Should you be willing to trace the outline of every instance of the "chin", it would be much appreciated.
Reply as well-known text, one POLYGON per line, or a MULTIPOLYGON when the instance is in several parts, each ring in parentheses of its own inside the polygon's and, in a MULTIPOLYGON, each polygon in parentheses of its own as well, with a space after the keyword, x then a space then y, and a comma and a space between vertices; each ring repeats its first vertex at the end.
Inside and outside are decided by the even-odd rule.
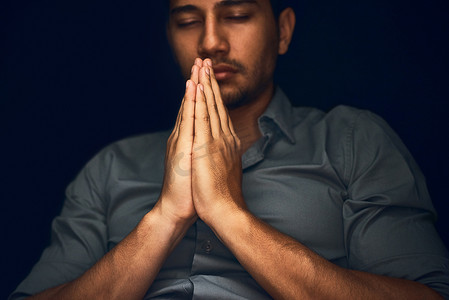
POLYGON ((222 98, 223 102, 228 109, 231 110, 242 106, 248 103, 248 97, 246 91, 238 90, 236 91, 228 91, 230 92, 223 91, 222 94, 222 98))

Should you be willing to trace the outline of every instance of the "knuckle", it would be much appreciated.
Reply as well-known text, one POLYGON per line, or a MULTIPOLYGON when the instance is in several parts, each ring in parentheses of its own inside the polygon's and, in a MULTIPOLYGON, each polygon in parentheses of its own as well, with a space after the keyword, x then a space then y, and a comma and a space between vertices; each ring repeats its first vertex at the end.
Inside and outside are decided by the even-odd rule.
POLYGON ((185 121, 181 121, 183 122, 180 122, 179 127, 179 129, 182 133, 182 130, 186 127, 187 123, 186 125, 185 121))
POLYGON ((167 140, 166 144, 167 146, 167 148, 171 145, 174 138, 174 132, 172 132, 172 133, 167 140))
POLYGON ((235 139, 235 144, 238 150, 242 149, 241 148, 241 142, 239 138, 238 137, 235 137, 234 141, 235 139))

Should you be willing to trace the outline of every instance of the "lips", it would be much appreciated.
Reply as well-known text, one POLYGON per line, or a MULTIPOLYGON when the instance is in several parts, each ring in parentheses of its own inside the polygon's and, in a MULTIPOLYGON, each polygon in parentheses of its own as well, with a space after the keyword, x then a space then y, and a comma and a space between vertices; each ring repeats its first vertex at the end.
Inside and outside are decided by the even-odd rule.
POLYGON ((221 81, 226 80, 232 77, 234 74, 238 72, 239 71, 235 68, 229 65, 225 64, 218 64, 213 66, 214 73, 217 80, 217 81, 221 81))

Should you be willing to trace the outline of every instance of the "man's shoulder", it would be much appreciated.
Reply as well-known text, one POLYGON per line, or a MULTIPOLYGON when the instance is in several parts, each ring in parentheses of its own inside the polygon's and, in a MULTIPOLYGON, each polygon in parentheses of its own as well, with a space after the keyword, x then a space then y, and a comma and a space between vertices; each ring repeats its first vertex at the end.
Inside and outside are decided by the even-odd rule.
POLYGON ((144 149, 147 150, 154 148, 158 148, 162 147, 165 148, 166 142, 172 130, 162 130, 164 131, 159 131, 148 133, 130 136, 119 140, 105 147, 105 150, 120 151, 125 153, 140 152, 144 149))
POLYGON ((339 105, 332 108, 324 110, 316 107, 306 106, 302 106, 296 101, 291 101, 292 99, 278 86, 271 102, 263 116, 273 119, 279 124, 292 128, 299 126, 316 126, 332 123, 340 124, 341 125, 353 123, 361 116, 366 115, 372 115, 369 111, 346 105, 339 105))
POLYGON ((163 161, 164 159, 166 147, 166 143, 171 131, 169 130, 159 131, 150 133, 135 135, 121 139, 106 146, 95 155, 88 164, 89 165, 105 166, 116 165, 129 165, 138 164, 143 166, 150 162, 163 161))
POLYGON ((326 111, 318 108, 308 107, 293 107, 294 114, 296 118, 297 123, 305 121, 316 125, 321 124, 334 125, 332 126, 338 125, 339 128, 344 127, 350 127, 360 120, 363 122, 369 119, 374 118, 374 119, 378 118, 375 114, 367 110, 362 109, 346 105, 338 105, 326 111))

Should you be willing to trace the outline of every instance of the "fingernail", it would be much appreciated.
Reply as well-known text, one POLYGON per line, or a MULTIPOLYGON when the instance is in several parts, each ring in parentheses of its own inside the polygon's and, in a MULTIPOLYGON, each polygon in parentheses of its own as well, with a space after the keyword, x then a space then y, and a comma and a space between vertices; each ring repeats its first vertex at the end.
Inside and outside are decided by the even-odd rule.
POLYGON ((204 88, 202 84, 198 84, 198 86, 202 92, 203 90, 204 92, 204 88))
POLYGON ((186 88, 188 88, 190 85, 190 80, 187 80, 186 84, 186 88))
POLYGON ((207 58, 206 63, 210 68, 212 65, 212 61, 209 59, 208 60, 207 58))
POLYGON ((195 65, 193 67, 192 65, 191 71, 191 75, 193 73, 195 65))
POLYGON ((205 69, 206 74, 209 75, 210 75, 210 70, 207 66, 205 69))

